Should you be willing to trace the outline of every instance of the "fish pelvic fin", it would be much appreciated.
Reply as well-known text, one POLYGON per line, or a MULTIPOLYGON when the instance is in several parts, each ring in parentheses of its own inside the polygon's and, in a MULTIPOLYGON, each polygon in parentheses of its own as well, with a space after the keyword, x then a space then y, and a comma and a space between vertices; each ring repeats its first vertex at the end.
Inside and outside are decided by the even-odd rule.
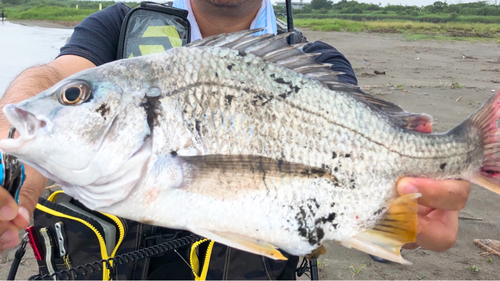
POLYGON ((199 235, 207 238, 214 241, 240 250, 249 252, 257 255, 261 255, 269 258, 275 260, 287 260, 276 247, 264 241, 242 235, 234 233, 207 230, 205 229, 190 229, 190 231, 199 235))
POLYGON ((499 91, 484 103, 478 111, 471 116, 454 130, 468 130, 475 129, 482 143, 483 159, 482 165, 478 173, 473 177, 469 179, 471 182, 490 190, 500 195, 500 157, 497 156, 500 151, 500 132, 497 125, 497 121, 500 116, 500 91, 499 91))
POLYGON ((374 228, 361 233, 351 238, 347 241, 341 243, 348 248, 354 248, 367 253, 373 255, 395 262, 408 265, 412 263, 403 258, 400 253, 401 247, 405 244, 415 242, 417 233, 417 217, 418 205, 416 201, 422 195, 418 193, 398 197, 391 203, 384 215, 374 228))

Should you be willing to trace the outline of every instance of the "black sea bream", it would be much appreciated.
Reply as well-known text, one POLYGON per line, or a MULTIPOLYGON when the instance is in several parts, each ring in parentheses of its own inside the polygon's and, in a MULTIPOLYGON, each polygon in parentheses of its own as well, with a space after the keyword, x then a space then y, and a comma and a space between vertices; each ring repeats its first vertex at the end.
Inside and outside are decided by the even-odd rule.
POLYGON ((395 184, 403 176, 426 177, 437 179, 464 179, 498 192, 500 166, 495 155, 500 149, 496 120, 500 115, 499 93, 489 99, 478 112, 447 133, 429 134, 431 122, 428 116, 405 112, 396 105, 373 98, 355 87, 341 84, 329 65, 315 64, 313 54, 304 54, 300 46, 288 46, 282 36, 253 36, 253 30, 206 38, 185 47, 172 49, 163 53, 117 61, 75 74, 33 98, 4 107, 4 112, 10 122, 21 133, 18 139, 0 141, 0 149, 17 157, 61 185, 65 192, 92 209, 131 219, 161 226, 188 230, 226 245, 277 259, 284 258, 276 247, 294 255, 307 255, 329 240, 339 241, 345 245, 398 262, 407 263, 399 254, 399 246, 415 240, 418 193, 397 198, 395 184))

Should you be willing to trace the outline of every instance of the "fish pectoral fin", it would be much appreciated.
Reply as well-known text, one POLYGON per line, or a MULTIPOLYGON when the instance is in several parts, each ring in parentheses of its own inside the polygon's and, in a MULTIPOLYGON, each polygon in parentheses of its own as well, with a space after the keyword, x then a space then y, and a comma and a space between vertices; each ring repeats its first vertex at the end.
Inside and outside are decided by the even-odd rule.
POLYGON ((264 241, 249 237, 238 234, 226 232, 214 231, 203 229, 191 229, 190 231, 199 235, 207 238, 216 242, 229 246, 240 250, 249 252, 257 255, 261 255, 275 260, 287 260, 276 247, 264 241))
POLYGON ((342 242, 343 245, 349 248, 351 247, 367 253, 373 255, 395 262, 403 264, 412 264, 402 257, 400 253, 401 247, 405 244, 415 242, 417 233, 417 216, 418 206, 416 199, 422 195, 417 193, 400 196, 391 203, 386 212, 382 218, 375 227, 353 237, 346 241, 342 242))

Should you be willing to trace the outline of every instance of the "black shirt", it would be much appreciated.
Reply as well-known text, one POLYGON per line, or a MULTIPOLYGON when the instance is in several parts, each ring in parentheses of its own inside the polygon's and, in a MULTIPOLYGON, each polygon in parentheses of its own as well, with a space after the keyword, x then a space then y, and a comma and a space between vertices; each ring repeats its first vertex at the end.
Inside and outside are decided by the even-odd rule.
MULTIPOLYGON (((59 56, 66 55, 75 55, 83 57, 91 61, 97 66, 113 61, 117 59, 118 45, 121 27, 126 14, 132 9, 123 3, 118 3, 91 15, 74 28, 74 32, 70 40, 66 45, 62 47, 59 56)), ((303 49, 306 53, 322 53, 315 60, 320 63, 329 63, 333 65, 332 70, 345 73, 339 76, 339 81, 349 84, 357 85, 357 80, 351 65, 344 55, 340 53, 337 49, 321 41, 307 44, 303 49)))

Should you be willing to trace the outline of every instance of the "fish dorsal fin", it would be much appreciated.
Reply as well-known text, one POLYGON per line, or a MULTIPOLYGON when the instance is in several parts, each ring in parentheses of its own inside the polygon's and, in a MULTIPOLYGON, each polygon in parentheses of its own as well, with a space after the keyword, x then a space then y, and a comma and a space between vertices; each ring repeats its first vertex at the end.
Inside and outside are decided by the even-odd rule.
POLYGON ((275 260, 287 260, 276 247, 264 241, 249 237, 238 234, 226 232, 216 231, 212 231, 198 228, 188 229, 194 233, 207 238, 214 241, 240 250, 249 252, 257 255, 261 255, 275 260))
POLYGON ((346 241, 342 242, 343 245, 349 248, 351 247, 376 256, 395 262, 403 264, 411 264, 402 257, 400 253, 401 247, 405 244, 415 242, 417 233, 417 217, 418 205, 415 199, 420 198, 422 194, 416 193, 401 196, 395 199, 390 205, 381 219, 375 227, 353 237, 346 241))
POLYGON ((234 49, 238 51, 241 55, 252 54, 261 58, 266 61, 269 61, 300 73, 305 76, 318 81, 328 88, 335 91, 343 91, 351 95, 362 102, 367 104, 373 109, 382 111, 393 119, 394 123, 403 128, 427 133, 431 131, 432 118, 428 115, 411 113, 407 112, 395 104, 378 99, 361 91, 357 86, 341 83, 338 77, 344 73, 332 71, 331 64, 323 64, 315 62, 315 58, 318 54, 304 53, 302 49, 304 44, 289 45, 284 39, 292 33, 285 33, 278 35, 267 34, 255 36, 254 34, 264 29, 254 29, 225 34, 216 35, 197 41, 185 46, 188 47, 199 47, 210 46, 234 49))

